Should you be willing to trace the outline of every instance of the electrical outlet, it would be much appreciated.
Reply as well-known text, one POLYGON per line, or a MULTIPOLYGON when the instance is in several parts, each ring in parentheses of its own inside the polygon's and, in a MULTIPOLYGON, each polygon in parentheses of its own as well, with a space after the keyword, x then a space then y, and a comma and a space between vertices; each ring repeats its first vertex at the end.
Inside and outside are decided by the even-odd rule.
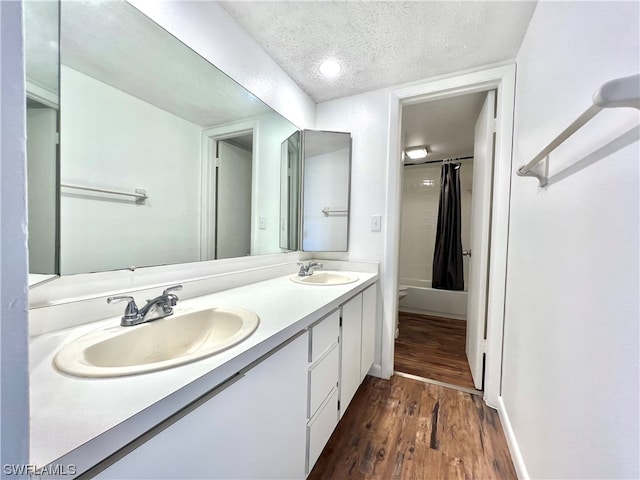
POLYGON ((381 216, 379 215, 375 215, 371 216, 371 231, 373 232, 377 232, 381 231, 381 216))

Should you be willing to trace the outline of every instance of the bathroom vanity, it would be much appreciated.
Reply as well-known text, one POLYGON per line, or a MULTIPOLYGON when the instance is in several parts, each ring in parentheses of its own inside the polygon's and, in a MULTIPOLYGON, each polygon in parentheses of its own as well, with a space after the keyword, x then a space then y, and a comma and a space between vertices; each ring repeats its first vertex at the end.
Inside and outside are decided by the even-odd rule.
MULTIPOLYGON (((349 133, 304 131, 278 114, 210 63, 210 52, 179 42, 180 21, 167 32, 148 15, 164 17, 153 2, 64 2, 52 9, 39 2, 29 2, 26 30, 29 39, 51 24, 51 42, 38 44, 26 57, 36 58, 58 43, 59 54, 52 56, 50 103, 59 128, 58 175, 50 178, 59 210, 44 216, 56 219, 56 230, 40 240, 30 219, 30 239, 60 245, 49 257, 51 270, 32 265, 31 273, 56 273, 61 278, 29 292, 30 464, 84 477, 123 478, 305 478, 373 362, 377 323, 377 264, 338 262, 311 276, 296 282, 296 260, 309 260, 309 254, 297 251, 348 252, 351 140, 349 133), (173 316, 147 324, 119 327, 125 305, 107 305, 107 297, 157 298, 165 288, 183 284, 173 316), (241 310, 256 321, 241 339, 231 334, 224 340, 207 338, 218 313, 241 310), (172 362, 182 349, 182 338, 189 346, 189 362, 172 362), (305 185, 304 170, 323 180, 305 185), (243 164, 242 175, 224 169, 243 164), (137 236, 121 225, 136 225, 137 236)), ((29 104, 42 99, 26 82, 29 104)), ((204 45, 218 45, 207 36, 212 25, 206 20, 204 45)), ((218 6, 212 4, 208 10, 216 20, 218 6)), ((37 80, 36 73, 27 67, 28 77, 37 80)))
POLYGON ((349 274, 358 279, 346 284, 303 284, 292 281, 296 267, 292 263, 286 275, 178 302, 175 315, 180 315, 180 308, 193 310, 224 306, 240 307, 256 313, 261 320, 256 330, 245 340, 221 352, 187 364, 147 373, 106 378, 82 378, 60 373, 52 363, 58 350, 91 331, 120 323, 118 317, 50 332, 31 338, 32 464, 73 464, 78 472, 103 478, 304 478, 310 471, 374 360, 377 267, 349 274))

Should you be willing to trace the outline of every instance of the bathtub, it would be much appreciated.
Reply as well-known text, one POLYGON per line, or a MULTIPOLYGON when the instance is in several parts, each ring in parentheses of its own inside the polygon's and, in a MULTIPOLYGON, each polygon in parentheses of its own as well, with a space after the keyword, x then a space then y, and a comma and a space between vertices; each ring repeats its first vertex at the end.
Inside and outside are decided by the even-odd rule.
POLYGON ((407 294, 399 303, 399 310, 407 312, 436 316, 466 320, 467 304, 467 291, 452 291, 436 289, 431 288, 431 281, 420 280, 416 279, 400 278, 400 287, 407 287, 407 294))

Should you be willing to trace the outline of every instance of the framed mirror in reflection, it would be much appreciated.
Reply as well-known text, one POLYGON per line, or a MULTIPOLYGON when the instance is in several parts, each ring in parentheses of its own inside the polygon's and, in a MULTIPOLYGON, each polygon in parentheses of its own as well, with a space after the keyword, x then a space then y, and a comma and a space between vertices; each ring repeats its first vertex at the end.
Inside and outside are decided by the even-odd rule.
POLYGON ((303 251, 343 252, 348 250, 349 204, 350 198, 351 142, 351 134, 342 132, 305 131, 303 147, 303 180, 301 240, 303 251))
POLYGON ((294 251, 300 249, 300 241, 299 236, 301 220, 301 212, 300 208, 301 200, 302 166, 302 152, 301 147, 302 136, 301 132, 295 132, 286 140, 281 144, 281 188, 280 247, 284 250, 294 251))
POLYGON ((58 64, 59 52, 58 47, 59 25, 58 17, 59 9, 57 2, 47 2, 27 0, 24 4, 26 112, 26 129, 27 133, 26 152, 27 162, 29 277, 29 286, 32 287, 57 276, 59 269, 58 246, 59 241, 58 218, 58 153, 59 71, 58 64))
POLYGON ((281 229, 280 248, 294 250, 298 249, 311 252, 341 252, 348 251, 351 155, 351 134, 344 132, 305 130, 301 133, 294 134, 282 144, 281 197, 281 229))
POLYGON ((60 6, 60 231, 59 270, 61 274, 96 272, 146 266, 173 264, 279 252, 280 144, 298 129, 127 2, 121 1, 91 1, 63 1, 60 6))

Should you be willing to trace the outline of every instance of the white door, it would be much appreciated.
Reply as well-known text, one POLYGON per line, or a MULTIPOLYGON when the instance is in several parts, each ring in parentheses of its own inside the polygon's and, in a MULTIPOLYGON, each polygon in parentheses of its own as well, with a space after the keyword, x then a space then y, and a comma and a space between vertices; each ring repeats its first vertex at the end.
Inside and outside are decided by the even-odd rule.
POLYGON ((51 108, 27 108, 27 154, 28 188, 29 248, 29 273, 52 274, 56 272, 55 264, 56 254, 56 186, 57 166, 56 162, 57 138, 57 111, 51 108))
POLYGON ((342 322, 340 343, 341 351, 340 392, 340 417, 341 419, 358 388, 361 382, 361 349, 362 327, 362 299, 363 295, 359 294, 342 306, 342 322))
POLYGON ((377 287, 375 283, 363 292, 362 307, 362 317, 361 364, 360 381, 362 382, 372 366, 375 359, 376 320, 377 312, 376 313, 377 303, 377 287))
POLYGON ((216 259, 233 258, 249 255, 251 247, 251 195, 252 173, 252 154, 248 151, 223 141, 219 141, 218 150, 216 221, 216 259))
POLYGON ((489 240, 493 155, 494 157, 495 91, 489 91, 475 127, 472 201, 470 233, 470 247, 472 254, 470 260, 467 311, 467 323, 466 352, 475 387, 481 390, 483 383, 483 356, 485 352, 485 335, 489 240))

